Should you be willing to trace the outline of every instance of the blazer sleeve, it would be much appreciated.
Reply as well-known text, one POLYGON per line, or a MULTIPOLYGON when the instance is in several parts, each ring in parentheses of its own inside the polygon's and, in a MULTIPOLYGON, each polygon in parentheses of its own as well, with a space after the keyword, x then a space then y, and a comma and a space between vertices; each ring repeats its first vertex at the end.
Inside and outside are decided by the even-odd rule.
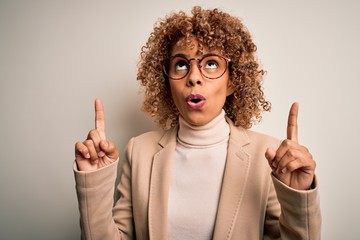
POLYGON ((120 198, 116 204, 116 208, 113 209, 114 203, 114 191, 117 173, 118 161, 98 170, 89 172, 78 171, 74 163, 74 170, 80 217, 81 239, 134 239, 134 227, 132 214, 131 185, 131 169, 129 157, 125 157, 125 160, 122 166, 122 176, 118 187, 120 198))
POLYGON ((314 179, 313 189, 305 191, 301 191, 290 188, 277 179, 277 178, 271 174, 274 185, 278 201, 279 201, 281 210, 279 221, 280 239, 286 239, 290 240, 297 239, 309 239, 313 240, 321 239, 321 220, 320 202, 318 190, 318 185, 316 175, 314 179))

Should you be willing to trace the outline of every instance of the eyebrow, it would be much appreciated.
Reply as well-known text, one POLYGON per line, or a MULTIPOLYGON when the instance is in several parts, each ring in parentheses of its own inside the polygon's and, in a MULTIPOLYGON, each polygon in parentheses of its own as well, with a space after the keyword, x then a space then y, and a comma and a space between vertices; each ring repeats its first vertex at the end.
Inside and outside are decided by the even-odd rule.
POLYGON ((179 53, 172 56, 173 57, 183 57, 188 59, 189 57, 189 55, 179 53))
MULTIPOLYGON (((182 57, 188 59, 189 59, 189 55, 184 54, 180 53, 176 54, 170 57, 182 57)), ((203 54, 200 58, 201 59, 207 56, 217 55, 219 54, 213 53, 205 53, 207 54, 203 54)))

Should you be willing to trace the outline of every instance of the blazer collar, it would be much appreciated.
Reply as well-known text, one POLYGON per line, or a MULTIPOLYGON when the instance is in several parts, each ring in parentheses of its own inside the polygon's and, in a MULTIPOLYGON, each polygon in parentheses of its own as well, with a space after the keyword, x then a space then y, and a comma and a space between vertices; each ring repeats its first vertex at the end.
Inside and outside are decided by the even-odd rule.
POLYGON ((226 116, 226 121, 227 121, 230 127, 230 140, 231 138, 234 142, 233 143, 237 144, 237 147, 242 147, 249 144, 250 143, 250 139, 247 134, 245 129, 244 128, 235 126, 231 119, 227 117, 226 116))
POLYGON ((230 126, 230 135, 228 147, 228 153, 225 168, 222 186, 214 232, 213 239, 216 240, 231 239, 231 237, 238 214, 240 212, 242 199, 247 181, 251 158, 249 154, 242 148, 250 143, 250 139, 246 133, 246 130, 241 127, 236 127, 230 119, 227 120, 230 126))
MULTIPOLYGON (((236 218, 240 209, 242 199, 248 175, 250 163, 250 155, 242 147, 250 143, 250 140, 246 133, 246 130, 240 127, 236 127, 231 120, 227 118, 230 128, 230 133, 227 157, 217 215, 215 226, 213 239, 219 239, 223 240, 225 235, 230 240, 236 218)), ((149 231, 150 239, 167 239, 168 221, 168 203, 169 189, 172 171, 172 160, 176 145, 176 140, 178 128, 176 127, 165 132, 165 133, 159 141, 160 150, 154 155, 151 176, 148 216, 149 226, 149 231)))
POLYGON ((151 173, 150 185, 149 202, 148 215, 149 229, 149 233, 150 239, 159 239, 159 240, 168 238, 168 233, 167 229, 168 223, 168 203, 169 189, 172 171, 172 161, 176 146, 177 128, 173 128, 165 132, 165 133, 159 141, 160 150, 154 155, 151 173))

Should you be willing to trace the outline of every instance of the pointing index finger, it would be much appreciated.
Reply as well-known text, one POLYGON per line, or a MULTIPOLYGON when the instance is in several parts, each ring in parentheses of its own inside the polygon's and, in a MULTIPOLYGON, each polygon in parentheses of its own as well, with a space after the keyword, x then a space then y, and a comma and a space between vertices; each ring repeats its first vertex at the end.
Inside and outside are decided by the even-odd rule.
POLYGON ((95 127, 97 131, 98 131, 101 138, 101 139, 105 140, 106 139, 105 130, 105 121, 104 110, 102 102, 100 99, 96 99, 95 102, 95 127))
POLYGON ((290 109, 288 118, 287 135, 287 139, 298 142, 298 126, 297 121, 299 105, 296 101, 295 103, 293 103, 290 109))

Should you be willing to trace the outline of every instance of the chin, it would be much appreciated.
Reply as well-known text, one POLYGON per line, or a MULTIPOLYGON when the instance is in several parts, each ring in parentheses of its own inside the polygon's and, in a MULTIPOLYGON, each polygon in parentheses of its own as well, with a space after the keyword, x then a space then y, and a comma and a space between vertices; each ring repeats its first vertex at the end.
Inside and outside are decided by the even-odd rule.
POLYGON ((201 126, 206 124, 210 122, 210 120, 205 118, 201 116, 199 117, 190 117, 184 118, 186 122, 187 122, 192 125, 197 126, 201 126))

